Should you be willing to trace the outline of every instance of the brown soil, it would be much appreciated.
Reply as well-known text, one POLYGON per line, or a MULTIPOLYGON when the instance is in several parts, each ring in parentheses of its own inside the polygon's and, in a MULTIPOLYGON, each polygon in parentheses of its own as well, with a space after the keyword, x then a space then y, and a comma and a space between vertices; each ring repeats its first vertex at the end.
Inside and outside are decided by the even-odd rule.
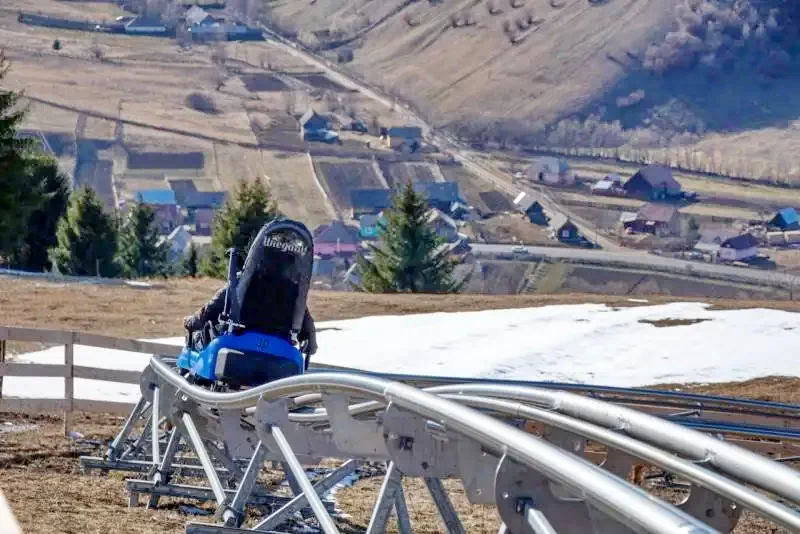
POLYGON ((663 319, 657 320, 641 319, 637 322, 652 325, 657 328, 662 328, 678 326, 685 326, 699 323, 711 320, 703 317, 703 319, 663 319))

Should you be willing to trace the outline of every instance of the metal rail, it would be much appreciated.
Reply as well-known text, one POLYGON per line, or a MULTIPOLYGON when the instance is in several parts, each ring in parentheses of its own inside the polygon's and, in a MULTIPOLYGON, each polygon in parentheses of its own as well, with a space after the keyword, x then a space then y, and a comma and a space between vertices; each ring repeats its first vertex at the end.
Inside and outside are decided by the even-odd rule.
POLYGON ((384 533, 391 510, 395 508, 401 533, 412 531, 401 481, 404 477, 421 477, 449 533, 465 530, 441 479, 460 478, 469 503, 496 505, 505 532, 593 532, 597 534, 641 532, 732 532, 744 508, 793 531, 800 531, 800 476, 788 466, 697 431, 719 431, 721 436, 753 435, 793 441, 800 437, 794 425, 800 407, 630 388, 532 386, 512 381, 478 380, 458 384, 456 379, 399 375, 407 384, 390 381, 373 373, 313 372, 265 384, 248 390, 218 393, 190 384, 162 359, 154 356, 140 379, 142 396, 104 460, 85 458, 87 468, 147 470, 147 480, 128 481, 133 505, 139 493, 150 493, 149 506, 156 506, 161 494, 217 501, 216 524, 187 524, 187 534, 230 534, 249 531, 240 527, 247 515, 243 503, 267 502, 270 492, 258 483, 256 473, 266 461, 282 467, 294 495, 280 510, 270 510, 256 528, 276 530, 296 512, 315 516, 326 533, 338 532, 323 497, 346 472, 364 461, 385 461, 388 467, 367 532, 384 533), (655 498, 627 477, 647 464, 683 479, 681 491, 690 491, 687 501, 674 505, 655 498), (326 457, 346 462, 325 478, 312 483, 300 465, 316 465, 326 457), (208 487, 174 484, 169 473, 185 465, 206 476, 208 487), (180 435, 197 455, 173 460, 180 435), (589 442, 607 447, 607 456, 598 466, 597 448, 587 449, 589 442), (138 438, 132 434, 144 421, 146 426, 138 438))
POLYGON ((342 392, 370 397, 434 421, 452 431, 473 440, 502 458, 508 458, 585 497, 611 517, 632 529, 652 532, 707 531, 709 527, 675 508, 654 500, 641 490, 584 460, 552 446, 486 415, 406 385, 366 376, 337 373, 316 373, 284 379, 242 392, 216 393, 189 384, 169 367, 154 357, 151 361, 151 367, 158 379, 169 384, 190 400, 221 410, 245 408, 259 400, 275 400, 312 391, 321 392, 342 392))

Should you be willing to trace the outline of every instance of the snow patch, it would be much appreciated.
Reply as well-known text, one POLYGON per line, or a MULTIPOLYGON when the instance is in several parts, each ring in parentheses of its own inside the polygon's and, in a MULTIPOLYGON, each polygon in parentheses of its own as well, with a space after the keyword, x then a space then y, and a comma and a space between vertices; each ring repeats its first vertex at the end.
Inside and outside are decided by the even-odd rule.
MULTIPOLYGON (((768 309, 712 310, 704 303, 672 303, 660 305, 614 308, 601 304, 559 305, 536 308, 373 317, 318 323, 319 350, 311 361, 378 372, 443 376, 559 381, 629 387, 660 383, 719 382, 749 379, 771 375, 798 376, 795 353, 800 340, 800 314, 768 309), (671 320, 669 328, 653 327, 671 320)), ((76 345, 74 351, 75 365, 140 371, 146 367, 151 355, 76 345)), ((5 377, 2 392, 9 397, 42 398, 63 398, 63 378, 5 377)), ((75 398, 135 403, 139 394, 138 385, 75 379, 75 398)), ((57 347, 18 356, 17 362, 63 364, 63 347, 57 347)), ((182 346, 183 336, 152 341, 182 346)))

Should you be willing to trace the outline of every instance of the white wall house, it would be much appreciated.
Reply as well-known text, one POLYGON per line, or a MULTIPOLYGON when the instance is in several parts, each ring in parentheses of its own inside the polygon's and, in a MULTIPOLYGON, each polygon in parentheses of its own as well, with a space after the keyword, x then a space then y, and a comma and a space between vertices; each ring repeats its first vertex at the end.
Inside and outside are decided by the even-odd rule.
POLYGON ((727 239, 720 245, 719 252, 719 259, 723 261, 739 261, 751 259, 756 257, 758 253, 758 240, 751 234, 744 234, 727 239))

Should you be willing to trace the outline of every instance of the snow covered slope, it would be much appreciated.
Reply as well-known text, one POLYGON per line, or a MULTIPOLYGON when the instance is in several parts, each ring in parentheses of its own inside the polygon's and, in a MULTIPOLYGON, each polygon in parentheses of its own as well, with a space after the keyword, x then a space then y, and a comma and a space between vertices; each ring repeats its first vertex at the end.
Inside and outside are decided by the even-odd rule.
MULTIPOLYGON (((313 361, 373 371, 444 376, 547 380, 621 386, 641 386, 669 382, 722 382, 771 375, 798 375, 796 350, 800 344, 800 314, 764 309, 713 311, 701 303, 676 303, 664 305, 619 308, 590 304, 474 312, 375 317, 318 323, 320 350, 313 361)), ((137 370, 145 368, 150 355, 75 346, 75 365, 137 370)), ((8 396, 57 398, 63 393, 62 378, 18 378, 4 378, 3 393, 8 396)), ((138 386, 75 379, 76 398, 134 402, 138 394, 138 386)), ((18 362, 63 363, 63 348, 59 347, 20 356, 18 362)), ((181 345, 183 337, 156 341, 181 345)))

